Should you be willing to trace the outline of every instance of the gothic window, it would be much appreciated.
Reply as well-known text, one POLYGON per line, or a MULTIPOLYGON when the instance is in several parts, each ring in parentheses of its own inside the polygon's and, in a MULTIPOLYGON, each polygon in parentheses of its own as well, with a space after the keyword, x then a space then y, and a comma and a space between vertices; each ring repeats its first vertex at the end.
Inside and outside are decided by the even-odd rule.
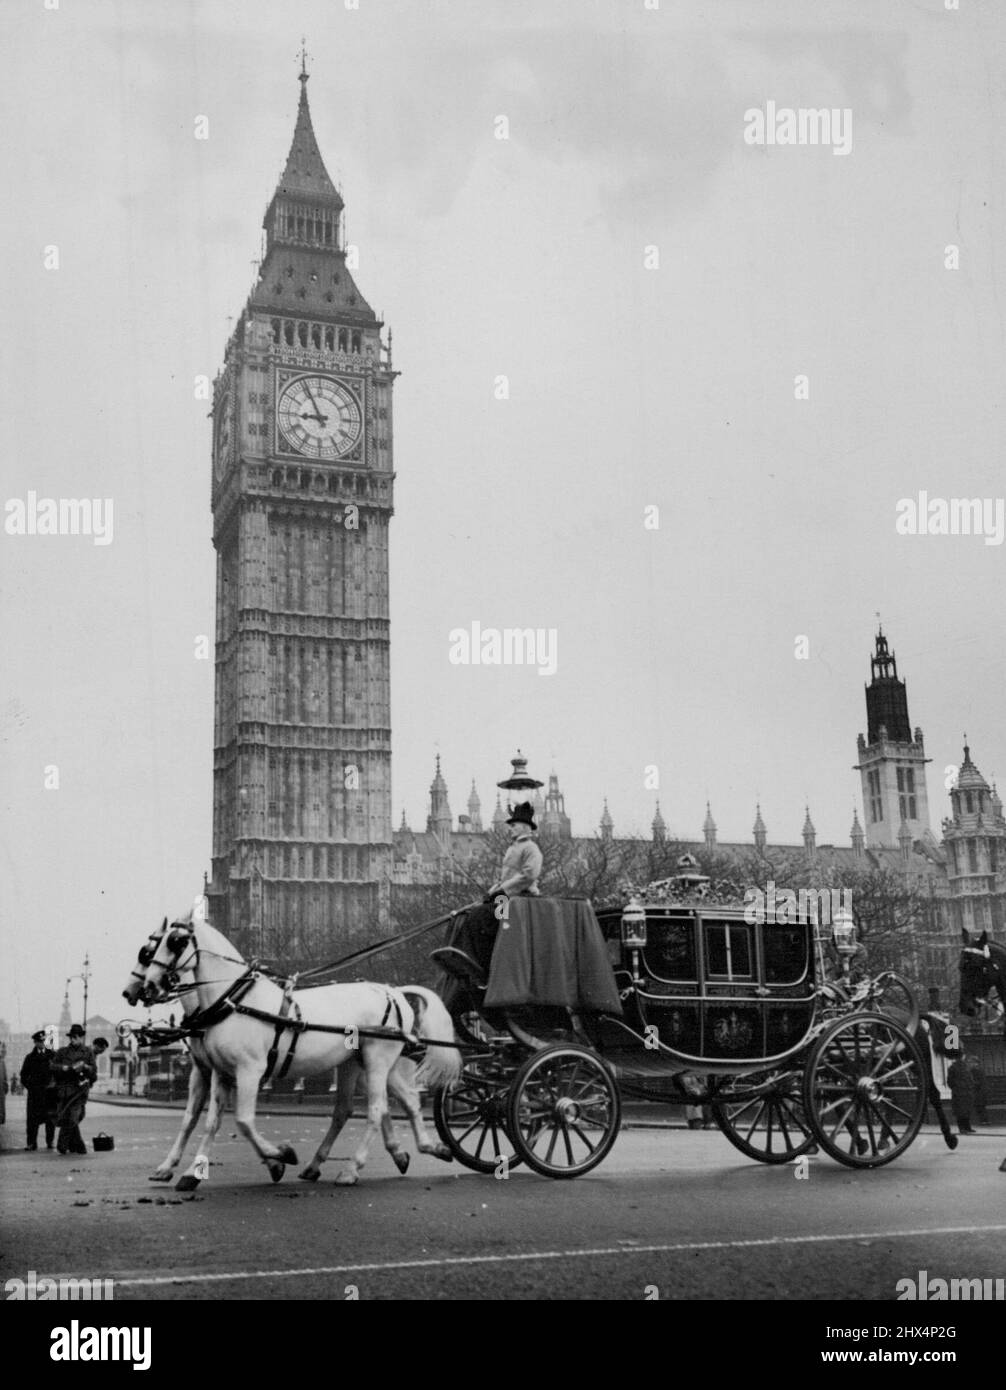
POLYGON ((271 321, 273 342, 277 344, 280 342, 281 334, 281 321, 278 319, 272 319, 271 321))
POLYGON ((304 234, 304 219, 302 216, 298 216, 296 220, 297 226, 297 237, 302 238, 304 234))
POLYGON ((989 840, 988 845, 989 866, 990 872, 996 873, 998 865, 998 847, 997 842, 993 840, 989 840))
POLYGON ((339 351, 345 352, 347 350, 348 342, 348 337, 347 330, 340 327, 338 335, 338 345, 339 351))
POLYGON ((973 795, 969 790, 965 794, 966 809, 967 813, 972 813, 974 809, 973 795))
POLYGON ((325 348, 330 351, 334 350, 335 344, 335 330, 331 327, 327 327, 325 330, 325 348))
POLYGON ((308 344, 308 326, 304 321, 297 324, 297 333, 298 339, 301 345, 306 347, 308 344))
POLYGON ((359 353, 361 349, 361 334, 355 331, 352 336, 352 353, 359 353))
POLYGON ((284 322, 284 338, 286 345, 294 345, 294 326, 293 322, 288 320, 284 322))
POLYGON ((968 839, 967 843, 969 867, 970 873, 978 873, 977 843, 975 839, 968 839))
POLYGON ((869 799, 869 808, 871 821, 875 823, 883 820, 883 809, 880 785, 880 775, 879 770, 871 770, 868 774, 867 783, 869 799))
POLYGON ((333 474, 328 477, 328 490, 334 493, 338 491, 338 483, 339 481, 337 475, 333 474))
POLYGON ((321 331, 321 326, 314 323, 311 327, 311 336, 312 344, 315 348, 320 350, 322 345, 321 331))
POLYGON ((302 489, 309 489, 311 482, 311 473, 305 469, 301 474, 300 479, 300 485, 302 489))
POLYGON ((916 802, 914 778, 914 769, 898 767, 897 772, 897 785, 899 796, 899 810, 901 818, 905 820, 911 820, 916 819, 916 802))
POLYGON ((282 486, 283 480, 282 470, 277 469, 272 472, 272 484, 274 487, 278 487, 282 486))

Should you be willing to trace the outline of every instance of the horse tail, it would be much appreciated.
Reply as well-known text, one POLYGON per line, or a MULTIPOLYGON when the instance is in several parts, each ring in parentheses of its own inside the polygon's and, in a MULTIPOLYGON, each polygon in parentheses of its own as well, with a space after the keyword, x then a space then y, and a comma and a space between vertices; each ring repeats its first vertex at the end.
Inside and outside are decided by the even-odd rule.
POLYGON ((416 1035, 423 1041, 429 1040, 425 1056, 416 1073, 415 1084, 436 1094, 458 1079, 462 1069, 459 1049, 454 1045, 439 1046, 436 1039, 453 1045, 455 1036, 452 1020, 443 1002, 434 991, 418 986, 409 986, 400 989, 415 1012, 416 1035))

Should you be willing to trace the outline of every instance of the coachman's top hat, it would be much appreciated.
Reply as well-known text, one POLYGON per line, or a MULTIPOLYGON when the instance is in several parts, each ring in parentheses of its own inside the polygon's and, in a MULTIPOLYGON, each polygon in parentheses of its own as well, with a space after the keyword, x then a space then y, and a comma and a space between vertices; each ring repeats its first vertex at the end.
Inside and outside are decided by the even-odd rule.
POLYGON ((532 830, 536 830, 536 825, 533 814, 533 809, 530 803, 524 802, 514 807, 512 813, 507 819, 507 824, 523 824, 528 826, 532 830))
POLYGON ((68 1031, 68 1036, 72 1038, 77 1036, 81 1037, 85 1037, 85 1029, 79 1024, 73 1024, 68 1031))

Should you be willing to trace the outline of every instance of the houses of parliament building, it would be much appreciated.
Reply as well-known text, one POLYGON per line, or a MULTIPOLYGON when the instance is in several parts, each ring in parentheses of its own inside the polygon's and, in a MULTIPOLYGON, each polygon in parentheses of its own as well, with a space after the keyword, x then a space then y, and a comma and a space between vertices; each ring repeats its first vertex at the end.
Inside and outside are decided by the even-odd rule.
MULTIPOLYGON (((303 60, 297 116, 289 155, 264 215, 265 249, 255 282, 234 327, 214 386, 211 499, 217 561, 212 876, 206 888, 214 921, 246 954, 271 955, 280 937, 302 958, 321 958, 348 943, 385 933, 410 890, 449 880, 504 817, 499 799, 486 821, 475 785, 455 822, 438 758, 425 828, 392 825, 388 580, 389 533, 394 495, 391 337, 357 285, 343 235, 343 196, 329 176, 313 130, 303 60)), ((922 730, 910 726, 906 690, 883 632, 877 634, 866 695, 867 731, 857 742, 864 822, 855 814, 848 846, 819 845, 808 809, 798 840, 772 843, 758 807, 748 844, 722 844, 709 806, 696 848, 728 857, 801 856, 823 876, 887 867, 921 888, 938 908, 922 946, 924 974, 943 983, 962 928, 1006 935, 1006 827, 1001 800, 965 750, 939 836, 932 830, 922 730)), ((535 806, 542 838, 576 839, 555 773, 535 806)), ((584 840, 618 840, 607 805, 584 840)), ((658 805, 652 820, 652 841, 670 840, 658 805)))

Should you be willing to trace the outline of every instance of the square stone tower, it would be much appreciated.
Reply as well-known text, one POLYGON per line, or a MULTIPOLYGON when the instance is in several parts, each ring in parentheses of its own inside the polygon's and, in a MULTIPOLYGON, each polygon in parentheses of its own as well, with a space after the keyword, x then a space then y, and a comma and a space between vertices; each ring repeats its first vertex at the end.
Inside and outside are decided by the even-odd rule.
POLYGON ((265 215, 266 248, 258 277, 233 333, 213 393, 212 539, 217 552, 215 733, 212 883, 208 890, 212 919, 246 955, 264 955, 291 966, 319 960, 356 938, 387 927, 392 871, 388 535, 393 506, 392 367, 381 324, 355 283, 342 232, 343 199, 326 171, 312 126, 303 62, 298 114, 287 164, 265 215))
POLYGON ((898 678, 895 654, 889 651, 886 637, 879 631, 876 638, 876 650, 871 659, 872 682, 866 688, 868 737, 858 736, 859 761, 854 767, 861 772, 867 848, 898 848, 902 838, 921 839, 930 829, 925 769, 926 762, 922 729, 912 731, 909 722, 905 681, 898 678))

